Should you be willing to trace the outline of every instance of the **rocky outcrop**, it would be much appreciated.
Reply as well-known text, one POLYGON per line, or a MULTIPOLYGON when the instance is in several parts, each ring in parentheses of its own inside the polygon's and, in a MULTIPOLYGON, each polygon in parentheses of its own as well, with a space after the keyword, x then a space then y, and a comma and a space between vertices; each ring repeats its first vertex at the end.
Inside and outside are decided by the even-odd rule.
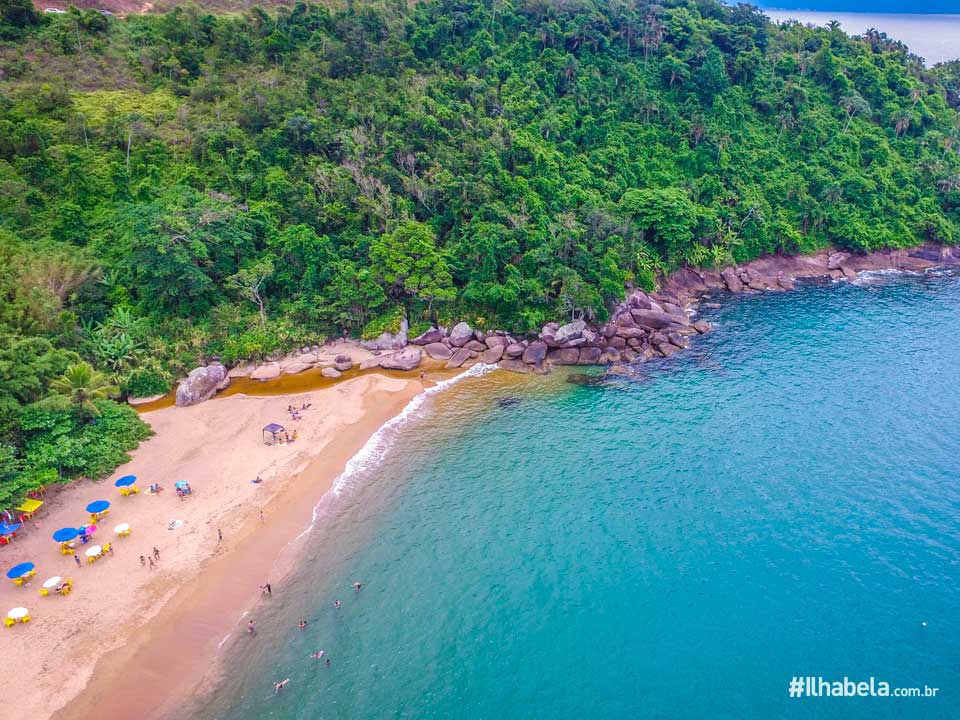
POLYGON ((326 367, 321 370, 321 375, 327 378, 336 379, 342 376, 342 372, 338 370, 334 367, 326 367))
POLYGON ((408 322, 405 317, 401 321, 399 330, 395 333, 385 332, 372 340, 362 341, 360 345, 369 350, 386 350, 401 349, 407 345, 408 322))
POLYGON ((410 370, 416 368, 420 364, 422 355, 421 350, 418 346, 408 346, 402 351, 381 357, 379 365, 384 369, 403 370, 410 370))
POLYGON ((354 363, 352 357, 344 354, 335 356, 333 368, 342 373, 342 372, 352 369, 354 363))
POLYGON ((219 363, 211 363, 211 364, 191 370, 186 379, 179 384, 176 394, 176 405, 181 407, 193 405, 206 401, 215 394, 218 390, 223 389, 229 385, 230 381, 226 367, 219 363))

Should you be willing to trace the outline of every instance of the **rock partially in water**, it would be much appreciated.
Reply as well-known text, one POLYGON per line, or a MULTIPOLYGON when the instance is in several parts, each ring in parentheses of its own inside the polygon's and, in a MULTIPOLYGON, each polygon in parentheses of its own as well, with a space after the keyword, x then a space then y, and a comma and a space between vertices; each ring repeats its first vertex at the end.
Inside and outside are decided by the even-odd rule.
POLYGON ((326 367, 321 371, 321 375, 326 378, 335 379, 341 377, 342 373, 334 367, 326 367))
POLYGON ((213 363, 206 366, 193 369, 184 381, 178 386, 176 394, 176 405, 182 407, 197 404, 205 401, 214 395, 218 390, 226 387, 230 381, 226 367, 219 363, 213 363))
POLYGON ((384 357, 380 361, 380 367, 385 369, 404 370, 410 370, 416 368, 420 363, 422 355, 421 350, 418 346, 409 346, 397 353, 384 357))
POLYGON ((507 396, 509 397, 498 398, 497 403, 500 408, 506 408, 513 407, 517 405, 521 402, 520 398, 516 396, 507 396))

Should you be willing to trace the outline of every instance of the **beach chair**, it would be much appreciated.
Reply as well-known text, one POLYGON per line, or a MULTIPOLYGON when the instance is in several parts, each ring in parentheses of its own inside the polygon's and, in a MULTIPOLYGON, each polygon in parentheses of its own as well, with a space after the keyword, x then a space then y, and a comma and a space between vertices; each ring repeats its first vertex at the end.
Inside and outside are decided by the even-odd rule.
POLYGON ((5 619, 4 617, 4 622, 5 626, 9 628, 16 624, 16 621, 11 618, 7 617, 5 619))

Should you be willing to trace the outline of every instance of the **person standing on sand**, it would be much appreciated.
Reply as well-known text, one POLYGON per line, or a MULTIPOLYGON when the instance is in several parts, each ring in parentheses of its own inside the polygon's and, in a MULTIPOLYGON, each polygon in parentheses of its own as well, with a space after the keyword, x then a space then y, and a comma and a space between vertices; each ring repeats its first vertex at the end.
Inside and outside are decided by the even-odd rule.
POLYGON ((76 553, 74 553, 73 556, 74 559, 78 568, 83 566, 80 560, 80 559, 76 553))
POLYGON ((259 514, 259 518, 261 522, 261 523, 265 523, 265 519, 264 514, 262 510, 260 510, 259 514))
POLYGON ((155 569, 155 565, 154 561, 152 557, 148 557, 149 569, 151 570, 155 569))
POLYGON ((159 562, 160 556, 160 552, 157 547, 153 547, 153 556, 156 561, 159 562))
POLYGON ((223 538, 222 530, 218 528, 218 544, 222 542, 223 538))
POLYGON ((142 568, 146 566, 146 561, 145 556, 141 555, 139 556, 139 560, 142 568))

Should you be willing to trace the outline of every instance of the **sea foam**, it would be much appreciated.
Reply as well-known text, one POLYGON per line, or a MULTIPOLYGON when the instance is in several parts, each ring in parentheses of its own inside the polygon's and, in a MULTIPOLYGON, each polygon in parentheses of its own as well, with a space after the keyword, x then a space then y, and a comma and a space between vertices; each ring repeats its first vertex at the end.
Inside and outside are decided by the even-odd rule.
POLYGON ((295 538, 294 542, 311 532, 330 497, 339 497, 352 488, 363 475, 381 461, 396 439, 398 430, 407 422, 416 417, 429 398, 444 391, 464 379, 483 376, 495 370, 497 366, 485 364, 477 364, 452 378, 437 383, 411 399, 401 412, 383 424, 367 441, 363 446, 347 463, 344 469, 334 481, 330 492, 324 495, 314 507, 311 522, 308 527, 295 538))

